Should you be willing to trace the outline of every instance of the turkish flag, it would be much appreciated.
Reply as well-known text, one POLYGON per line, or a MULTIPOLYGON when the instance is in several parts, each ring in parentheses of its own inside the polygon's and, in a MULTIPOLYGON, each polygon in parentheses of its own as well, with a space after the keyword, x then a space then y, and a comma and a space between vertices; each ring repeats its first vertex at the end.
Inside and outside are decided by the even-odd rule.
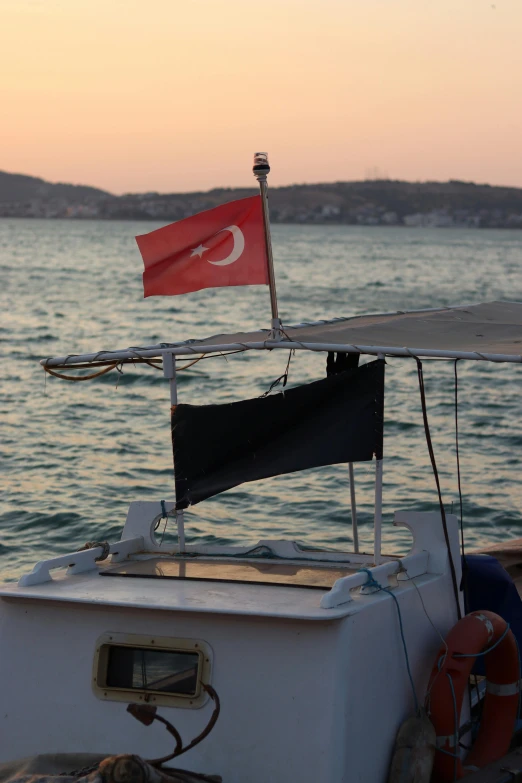
POLYGON ((268 269, 261 197, 257 195, 225 204, 203 212, 136 238, 145 266, 143 275, 144 297, 156 295, 175 295, 213 287, 268 284, 268 269))

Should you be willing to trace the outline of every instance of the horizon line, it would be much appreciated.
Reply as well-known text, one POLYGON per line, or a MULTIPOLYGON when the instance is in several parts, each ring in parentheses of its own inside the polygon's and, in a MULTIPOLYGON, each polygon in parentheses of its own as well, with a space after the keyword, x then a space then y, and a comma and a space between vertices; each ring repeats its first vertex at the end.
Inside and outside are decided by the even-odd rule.
MULTIPOLYGON (((522 190, 522 186, 499 184, 494 184, 487 182, 477 182, 473 180, 451 179, 444 180, 428 179, 419 179, 413 180, 387 177, 368 178, 356 179, 301 182, 294 182, 282 185, 271 185, 270 190, 279 189, 320 185, 354 184, 358 183, 381 182, 409 184, 452 184, 450 183, 514 190, 522 190)), ((118 194, 98 186, 81 182, 53 181, 37 175, 8 171, 0 168, 0 174, 11 176, 25 177, 42 181, 51 185, 63 185, 67 186, 91 188, 119 198, 124 196, 153 194, 162 195, 179 195, 203 193, 209 193, 222 190, 257 190, 256 184, 249 185, 223 185, 211 187, 205 190, 161 191, 152 189, 140 191, 125 191, 118 194)))

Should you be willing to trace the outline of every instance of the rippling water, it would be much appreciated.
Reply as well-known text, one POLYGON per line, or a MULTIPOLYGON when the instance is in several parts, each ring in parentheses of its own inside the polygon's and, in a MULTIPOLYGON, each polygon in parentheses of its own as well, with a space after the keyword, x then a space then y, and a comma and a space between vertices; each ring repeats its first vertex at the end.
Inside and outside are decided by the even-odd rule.
MULTIPOLYGON (((206 336, 224 331, 269 326, 269 291, 261 287, 208 290, 179 297, 142 299, 141 262, 133 237, 156 227, 150 223, 17 220, 1 219, 0 224, 1 375, 0 380, 0 555, 3 579, 13 579, 39 558, 75 549, 89 539, 118 538, 130 500, 172 498, 173 486, 169 424, 169 387, 159 371, 146 367, 114 372, 87 383, 69 383, 45 376, 38 362, 41 357, 206 336)), ((275 226, 273 232, 280 312, 286 323, 362 313, 418 308, 501 299, 522 300, 522 232, 275 226)), ((471 546, 522 534, 520 474, 522 367, 459 362, 461 457, 466 537, 471 546)), ((347 466, 335 466, 245 485, 198 505, 186 515, 188 541, 250 543, 262 537, 289 537, 303 542, 343 547, 351 540, 347 466)), ((423 433, 415 362, 390 358, 387 369, 385 415, 384 538, 386 550, 404 551, 407 539, 391 525, 393 509, 436 510, 437 501, 423 433)), ((264 352, 209 359, 180 375, 180 401, 217 402, 259 395, 285 370, 287 352, 264 352)), ((446 507, 458 506, 454 439, 453 362, 424 362, 430 421, 446 507)), ((370 464, 355 466, 362 544, 371 545, 373 474, 370 464)), ((289 370, 292 385, 324 376, 325 355, 297 352, 289 370)))

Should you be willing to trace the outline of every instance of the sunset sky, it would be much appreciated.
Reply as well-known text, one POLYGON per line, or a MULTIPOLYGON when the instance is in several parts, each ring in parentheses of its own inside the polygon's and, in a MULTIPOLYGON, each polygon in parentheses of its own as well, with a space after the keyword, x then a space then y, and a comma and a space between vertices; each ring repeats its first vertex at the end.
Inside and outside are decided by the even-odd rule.
POLYGON ((250 170, 253 151, 268 150, 272 166, 271 184, 359 179, 378 176, 399 179, 461 179, 522 187, 522 0, 192 0, 0 0, 0 169, 61 181, 90 184, 118 193, 130 191, 180 191, 255 184, 250 170))

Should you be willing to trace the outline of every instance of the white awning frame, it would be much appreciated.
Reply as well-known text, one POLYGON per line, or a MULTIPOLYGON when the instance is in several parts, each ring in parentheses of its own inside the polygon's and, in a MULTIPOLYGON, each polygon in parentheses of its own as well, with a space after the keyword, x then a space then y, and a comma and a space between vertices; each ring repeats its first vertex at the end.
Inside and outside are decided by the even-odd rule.
MULTIPOLYGON (((425 314, 437 315, 462 310, 468 314, 471 308, 476 310, 484 305, 460 305, 452 307, 436 308, 342 318, 284 327, 282 339, 274 340, 267 329, 265 339, 232 340, 236 335, 221 335, 203 340, 191 340, 174 343, 162 343, 150 346, 132 347, 121 350, 63 356, 41 360, 41 364, 50 368, 70 367, 79 365, 98 366, 121 362, 130 363, 137 360, 161 359, 166 355, 182 356, 227 353, 237 351, 264 350, 305 350, 317 352, 357 353, 373 356, 381 354, 392 357, 450 359, 455 359, 504 363, 522 363, 522 354, 512 353, 498 353, 490 351, 469 351, 431 348, 427 347, 325 342, 313 342, 297 339, 295 332, 328 326, 355 323, 359 320, 371 318, 394 318, 398 319, 425 314)), ((519 302, 492 303, 498 307, 522 306, 519 302)), ((487 325, 503 326, 500 322, 484 322, 487 325)), ((518 339, 513 343, 520 343, 522 349, 522 340, 518 339)), ((458 334, 458 322, 454 332, 458 334)), ((258 337, 261 333, 249 333, 258 337)), ((519 330, 522 336, 522 322, 519 330)))
POLYGON ((419 358, 456 359, 496 362, 522 363, 522 355, 481 353, 477 352, 449 351, 419 348, 357 345, 341 345, 334 343, 307 343, 284 339, 279 341, 267 340, 262 342, 228 343, 217 345, 190 345, 182 344, 169 346, 163 345, 147 348, 133 349, 64 356, 40 360, 41 365, 52 368, 69 367, 80 363, 94 365, 111 362, 131 361, 142 358, 152 359, 162 357, 169 354, 177 356, 192 355, 201 355, 253 350, 306 350, 320 352, 357 353, 371 355, 383 354, 387 356, 419 358))

